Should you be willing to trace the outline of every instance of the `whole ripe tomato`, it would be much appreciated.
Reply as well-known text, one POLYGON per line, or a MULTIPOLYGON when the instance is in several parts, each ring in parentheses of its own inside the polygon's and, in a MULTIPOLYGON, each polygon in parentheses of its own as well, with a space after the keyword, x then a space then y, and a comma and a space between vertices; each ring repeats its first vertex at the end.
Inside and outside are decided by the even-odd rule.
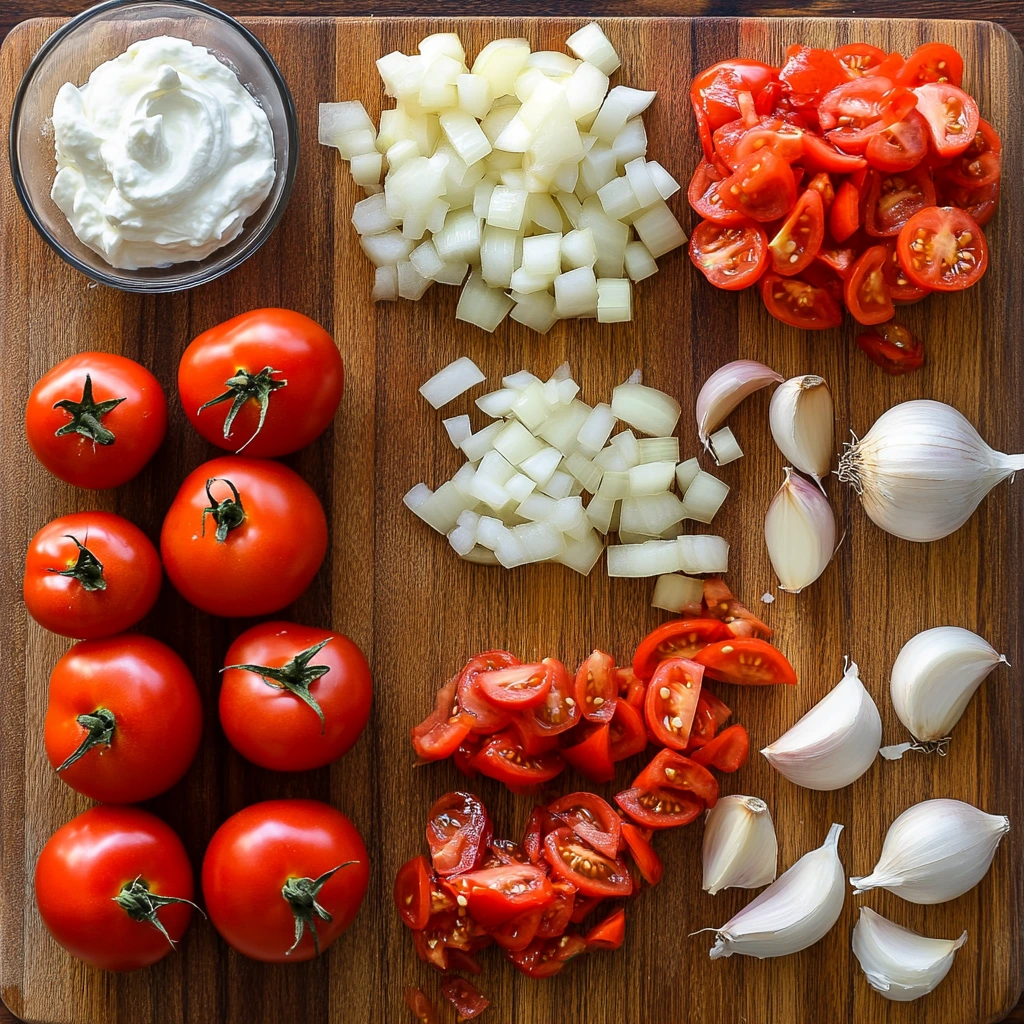
POLYGON ((64 359, 37 381, 30 394, 25 413, 26 436, 35 455, 50 473, 75 486, 92 489, 116 488, 133 478, 153 456, 166 433, 167 409, 164 393, 155 377, 147 369, 128 358, 110 353, 86 352, 64 359))
POLYGON ((45 747, 50 762, 71 787, 95 800, 113 803, 142 802, 170 788, 185 774, 197 751, 202 729, 202 707, 197 687, 185 663, 167 646, 147 636, 131 634, 76 643, 56 664, 51 674, 45 726, 45 747))
POLYGON ((234 949, 255 960, 277 963, 306 961, 324 951, 350 926, 364 898, 369 878, 368 856, 361 838, 349 819, 329 805, 313 800, 272 800, 248 806, 222 823, 207 847, 202 869, 202 885, 207 913, 219 933, 234 949))
POLYGON ((270 308, 251 311, 227 321, 199 335, 184 352, 178 369, 178 386, 184 410, 191 423, 207 441, 233 452, 244 450, 250 456, 281 456, 307 446, 330 425, 342 396, 344 374, 341 356, 331 336, 318 323, 299 313, 284 309, 270 308))
POLYGON ((138 527, 114 513, 95 511, 67 515, 51 521, 34 536, 28 548, 22 593, 29 613, 43 627, 59 635, 82 639, 93 639, 128 630, 148 613, 158 597, 161 581, 160 559, 153 544, 138 527))
POLYGON ((247 759, 263 767, 281 771, 302 771, 333 763, 355 744, 369 719, 372 696, 372 682, 369 667, 359 648, 343 634, 283 621, 261 623, 242 634, 228 649, 219 701, 220 721, 230 743, 247 759))
POLYGON ((272 613, 295 601, 312 582, 327 551, 327 525, 323 507, 311 488, 293 470, 270 460, 225 456, 202 464, 185 479, 164 520, 161 535, 161 552, 169 579, 186 600, 206 612, 227 617, 249 617, 272 613))
POLYGON ((177 834, 159 818, 136 807, 100 806, 87 810, 54 833, 41 852, 35 870, 36 899, 43 922, 56 941, 75 957, 103 970, 126 971, 148 966, 165 957, 184 934, 192 915, 193 877, 187 854, 177 834))

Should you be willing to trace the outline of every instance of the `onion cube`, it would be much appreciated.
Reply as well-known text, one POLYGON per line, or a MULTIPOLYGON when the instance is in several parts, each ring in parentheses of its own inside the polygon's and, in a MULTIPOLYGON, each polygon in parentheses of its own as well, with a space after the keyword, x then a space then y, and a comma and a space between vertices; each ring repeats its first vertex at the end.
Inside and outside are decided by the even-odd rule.
POLYGON ((470 74, 460 74, 456 80, 458 103, 460 109, 475 118, 482 119, 486 117, 492 106, 493 98, 489 80, 483 75, 470 74))
POLYGON ((486 218, 488 225, 518 231, 523 222, 528 194, 526 190, 521 188, 512 188, 506 185, 496 185, 491 194, 486 218))
POLYGON ((531 294, 519 296, 517 303, 510 312, 510 318, 530 328, 540 334, 546 334, 558 319, 555 309, 555 299, 547 290, 539 290, 531 294))
POLYGON ((591 528, 579 538, 567 539, 565 551, 555 560, 584 575, 588 575, 599 560, 604 549, 604 541, 600 534, 591 528))
POLYGON ((342 101, 344 102, 320 103, 318 113, 318 141, 323 145, 336 146, 342 136, 360 130, 366 130, 377 136, 373 122, 360 101, 342 101))
POLYGON ((701 471, 699 465, 698 458, 692 458, 679 464, 676 469, 676 480, 679 491, 684 495, 693 481, 701 471))
POLYGON ((563 264, 570 269, 577 269, 581 267, 593 267, 597 259, 597 252, 593 233, 590 228, 572 230, 561 238, 561 259, 563 264))
POLYGON ((547 447, 526 459, 520 464, 519 469, 538 484, 542 486, 548 482, 553 474, 557 470, 562 459, 562 454, 555 447, 547 447))
POLYGON ((607 563, 608 575, 612 577, 648 577, 678 571, 680 567, 680 553, 676 540, 652 540, 641 544, 619 545, 609 546, 607 550, 608 559, 607 563))
POLYGON ((684 244, 687 238, 681 227, 663 199, 644 212, 633 221, 634 229, 652 255, 656 258, 684 244))
POLYGON ((555 307, 560 318, 592 316, 597 315, 598 299, 597 279, 592 267, 580 267, 561 274, 554 279, 555 307))
POLYGON ((519 466, 527 459, 541 451, 545 447, 522 423, 513 419, 508 421, 494 441, 494 450, 504 457, 511 466, 519 466))
POLYGON ((456 319, 471 323, 488 332, 493 332, 508 313, 514 304, 501 290, 488 287, 478 271, 473 270, 463 287, 456 312, 456 319))
POLYGON ((485 380, 485 376, 470 358, 463 356, 449 364, 439 371, 420 387, 419 391, 435 409, 440 407, 485 380))
POLYGON ((723 573, 728 571, 729 544, 724 538, 717 536, 678 536, 675 541, 663 542, 677 545, 679 556, 678 569, 685 573, 723 573))
POLYGON ((470 436, 472 431, 469 415, 464 414, 442 420, 442 423, 453 445, 457 448, 461 447, 462 442, 470 436))
POLYGON ((601 323, 629 322, 632 318, 632 305, 631 282, 625 278, 601 278, 597 280, 598 296, 597 320, 601 323))
POLYGON ((657 580, 651 602, 652 607, 679 614, 688 608, 700 606, 703 594, 703 584, 701 580, 677 574, 661 575, 657 580))
POLYGON ((566 47, 583 60, 597 67, 606 75, 610 75, 620 67, 621 62, 614 48, 601 28, 596 22, 592 22, 567 37, 566 47))
POLYGON ((561 232, 553 232, 526 237, 523 241, 522 270, 531 275, 549 276, 553 279, 561 271, 561 248, 562 236, 561 232))
POLYGON ((730 428, 724 427, 711 435, 708 440, 717 464, 723 466, 737 460, 743 456, 743 452, 730 428))
POLYGON ((632 241, 627 244, 624 254, 624 265, 626 273, 633 282, 638 282, 652 276, 658 272, 658 267, 652 255, 642 241, 632 241))

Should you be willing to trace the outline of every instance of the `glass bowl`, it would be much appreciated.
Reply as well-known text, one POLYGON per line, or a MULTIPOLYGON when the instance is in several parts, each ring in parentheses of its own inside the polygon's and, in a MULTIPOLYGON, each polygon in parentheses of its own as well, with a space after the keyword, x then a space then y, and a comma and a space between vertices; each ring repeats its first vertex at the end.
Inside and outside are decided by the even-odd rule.
POLYGON ((268 52, 253 34, 229 16, 197 0, 109 0, 83 12, 56 31, 34 56, 21 82, 13 105, 9 138, 11 172, 18 197, 34 226, 46 241, 66 261, 96 281, 122 290, 150 293, 179 291, 212 281, 233 269, 257 251, 273 231, 287 204, 292 189, 299 153, 297 117, 288 87, 268 52), (96 66, 123 53, 132 42, 164 34, 179 37, 206 48, 231 69, 266 112, 272 129, 276 156, 276 175, 272 189, 262 206, 247 219, 239 235, 201 260, 135 270, 114 269, 103 257, 80 240, 49 195, 56 172, 51 116, 56 92, 67 81, 83 85, 96 66))

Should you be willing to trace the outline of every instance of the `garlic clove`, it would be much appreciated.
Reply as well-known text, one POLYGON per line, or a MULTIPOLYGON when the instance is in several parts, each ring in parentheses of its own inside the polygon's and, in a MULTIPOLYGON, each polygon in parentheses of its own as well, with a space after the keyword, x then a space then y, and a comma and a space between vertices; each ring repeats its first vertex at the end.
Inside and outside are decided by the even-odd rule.
POLYGON ((781 956, 797 952, 816 943, 830 931, 841 914, 845 897, 842 865, 836 848, 843 825, 833 823, 824 844, 803 856, 781 876, 717 931, 715 943, 710 952, 711 959, 731 956, 736 953, 762 958, 781 956))
POLYGON ((783 590, 798 593, 822 575, 836 548, 836 527, 835 518, 827 499, 821 491, 786 466, 784 481, 770 503, 765 519, 765 538, 770 558, 783 590))
POLYGON ((769 422, 772 435, 781 452, 794 467, 812 477, 823 490, 822 478, 828 474, 834 450, 834 407, 831 393, 825 380, 817 375, 804 375, 786 380, 773 394, 769 409, 769 422))
POLYGON ((885 889, 910 902, 927 905, 941 903, 958 897, 978 884, 988 871, 1001 839, 1011 829, 1007 816, 989 814, 967 803, 958 800, 941 798, 924 801, 914 805, 897 817, 888 830, 879 859, 871 873, 866 876, 849 878, 856 895, 875 888, 885 889))
POLYGON ((956 953, 967 941, 966 930, 955 940, 929 938, 898 925, 863 906, 852 934, 852 950, 859 962, 869 985, 889 1000, 903 1002, 914 1000, 933 991, 945 977, 952 966, 956 953))
POLYGON ((876 705, 860 680, 858 666, 850 660, 840 682, 781 737, 760 751, 778 771, 797 786, 820 791, 837 790, 849 785, 866 772, 878 754, 882 731, 881 719, 876 705))
POLYGON ((752 796, 730 795, 721 798, 706 814, 702 851, 703 867, 703 889, 712 895, 729 887, 756 888, 769 884, 776 879, 777 840, 770 812, 764 801, 752 796))
POLYGON ((986 640, 969 630, 952 626, 940 626, 918 633, 903 646, 893 665, 890 682, 892 702, 899 719, 920 744, 937 744, 948 737, 962 715, 970 699, 986 677, 999 665, 1008 663, 986 640))
POLYGON ((707 379, 698 395, 696 402, 696 416, 699 438, 707 449, 709 436, 746 397, 758 390, 774 382, 781 382, 783 377, 762 363, 752 360, 736 360, 722 366, 707 379))

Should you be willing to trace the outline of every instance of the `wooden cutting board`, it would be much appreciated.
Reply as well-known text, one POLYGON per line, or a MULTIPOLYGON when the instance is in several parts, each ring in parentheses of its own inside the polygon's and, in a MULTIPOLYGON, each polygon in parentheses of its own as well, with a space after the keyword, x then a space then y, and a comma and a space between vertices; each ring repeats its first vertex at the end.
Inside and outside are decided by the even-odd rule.
MULTIPOLYGON (((647 382, 680 397, 684 458, 698 452, 691 410, 699 385, 720 363, 741 356, 763 359, 785 375, 821 372, 834 388, 838 436, 865 431, 882 411, 901 400, 926 396, 954 403, 1002 451, 1024 451, 1020 410, 1024 224, 1021 51, 1006 31, 986 22, 896 20, 609 20, 606 29, 623 57, 622 82, 660 91, 647 119, 651 155, 686 182, 699 152, 686 92, 694 71, 733 54, 779 62, 790 41, 826 47, 860 39, 906 53, 927 39, 951 41, 965 56, 967 85, 1004 138, 1003 200, 988 233, 992 265, 982 284, 963 295, 935 296, 899 315, 928 344, 927 368, 905 380, 885 377, 854 349, 855 325, 806 335, 771 320, 755 293, 729 294, 709 288, 681 251, 661 260, 662 272, 637 288, 634 324, 564 323, 543 339, 509 322, 492 337, 453 321, 457 290, 436 288, 421 303, 371 306, 371 272, 348 221, 356 193, 340 160, 316 143, 317 101, 359 97, 375 115, 382 98, 373 60, 396 47, 409 52, 427 31, 458 29, 470 53, 495 36, 523 34, 538 48, 559 48, 578 20, 252 19, 291 86, 301 119, 302 159, 291 204, 275 235, 256 257, 226 278, 186 294, 144 298, 92 286, 45 247, 19 208, 7 173, 0 185, 0 438, 0 707, 0 996, 26 1020, 54 1022, 403 1022, 402 988, 413 983, 435 996, 439 979, 417 959, 390 901, 398 865, 422 850, 425 812, 437 795, 467 783, 447 764, 414 769, 407 729, 431 707, 437 686, 478 649, 506 646, 528 659, 553 654, 574 665, 596 645, 628 660, 639 637, 663 618, 649 607, 652 582, 580 577, 557 565, 502 571, 465 564, 400 505, 403 492, 420 479, 436 486, 458 463, 438 420, 470 406, 462 400, 435 414, 415 392, 422 381, 459 354, 472 355, 492 380, 522 366, 546 374, 567 358, 592 403, 639 365, 647 382), (88 508, 116 509, 154 536, 184 474, 214 454, 189 427, 173 394, 178 357, 195 334, 241 311, 272 304, 300 309, 332 330, 346 359, 347 391, 332 431, 288 461, 313 484, 331 513, 333 539, 323 571, 289 615, 346 632, 369 654, 376 682, 374 718, 357 747, 334 768, 295 777, 257 770, 226 746, 216 719, 217 671, 229 642, 247 623, 216 620, 187 606, 169 588, 142 627, 175 646, 195 672, 206 702, 205 739, 187 779, 150 806, 182 834, 197 870, 209 836, 229 814, 258 799, 305 796, 328 800, 354 819, 372 852, 373 882, 355 926, 313 964, 267 967, 230 952, 208 923, 196 918, 179 951, 148 971, 106 976, 70 959, 43 929, 32 897, 33 864, 49 834, 89 804, 53 776, 41 743, 48 672, 68 644, 28 621, 18 595, 24 552, 32 533, 56 515, 88 508), (20 417, 31 384, 60 358, 92 348, 122 352, 149 365, 169 391, 172 419, 162 451, 140 477, 113 493, 78 492, 49 477, 27 450, 20 417)), ((946 758, 916 756, 876 765, 851 788, 826 795, 798 789, 771 771, 759 754, 721 789, 765 797, 778 827, 781 870, 822 842, 831 821, 846 825, 839 849, 848 875, 869 872, 891 819, 918 799, 949 795, 1010 816, 1014 826, 983 883, 960 899, 938 907, 915 907, 883 892, 849 899, 840 922, 818 946, 780 961, 707 960, 712 937, 687 933, 724 922, 751 898, 738 889, 711 898, 700 890, 700 825, 659 836, 666 878, 629 905, 626 944, 619 952, 585 958, 548 982, 522 978, 496 955, 486 954, 481 986, 495 1004, 484 1019, 521 1024, 921 1022, 951 1024, 997 1020, 1016 1002, 1022 984, 1021 886, 1024 873, 1021 668, 997 671, 970 703, 946 758), (915 1004, 889 1004, 868 988, 848 949, 858 905, 867 905, 931 936, 970 936, 939 992, 915 1004)), ((716 526, 733 542, 733 588, 768 619, 802 679, 798 689, 754 691, 719 687, 758 748, 778 736, 840 679, 843 655, 854 657, 882 712, 887 743, 904 738, 886 693, 888 670, 902 643, 921 628, 949 622, 979 630, 1017 665, 1021 658, 1021 485, 999 487, 967 526, 945 541, 918 547, 883 535, 835 480, 828 486, 847 538, 827 573, 809 592, 761 607, 757 598, 774 586, 760 524, 783 467, 766 429, 767 394, 750 399, 731 422, 747 456, 720 473, 735 488, 716 526)), ((0 121, 6 125, 13 92, 33 52, 59 22, 25 22, 8 37, 0 59, 0 121)), ((477 780, 499 834, 518 836, 532 802, 477 780)), ((622 767, 609 796, 633 776, 637 761, 622 767)), ((686 226, 694 217, 678 196, 672 203, 686 226)), ((556 791, 580 788, 581 780, 566 774, 556 791)))

